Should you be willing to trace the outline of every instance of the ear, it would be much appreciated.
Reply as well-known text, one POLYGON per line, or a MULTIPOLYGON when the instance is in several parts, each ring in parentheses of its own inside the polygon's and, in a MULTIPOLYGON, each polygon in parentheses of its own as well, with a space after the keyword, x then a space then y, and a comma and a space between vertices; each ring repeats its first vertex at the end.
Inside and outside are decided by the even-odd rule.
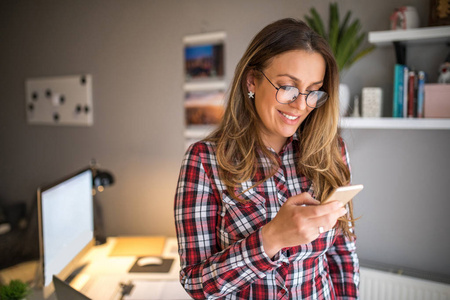
POLYGON ((255 82, 256 84, 256 79, 254 74, 254 70, 250 70, 247 74, 246 82, 247 86, 247 89, 250 93, 250 91, 254 93, 256 88, 255 82))

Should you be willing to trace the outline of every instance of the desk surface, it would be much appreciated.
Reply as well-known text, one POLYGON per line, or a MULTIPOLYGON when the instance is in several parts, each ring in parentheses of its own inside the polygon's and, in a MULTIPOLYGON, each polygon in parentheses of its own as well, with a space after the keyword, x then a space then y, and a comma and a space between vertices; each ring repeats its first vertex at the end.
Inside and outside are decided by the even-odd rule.
MULTIPOLYGON (((161 285, 169 283, 175 287, 180 287, 180 299, 191 299, 186 297, 187 295, 182 289, 180 284, 178 283, 179 277, 180 264, 177 249, 177 242, 175 238, 166 238, 163 250, 161 254, 161 258, 169 258, 174 260, 169 272, 165 273, 129 273, 130 268, 134 265, 138 256, 128 255, 130 256, 114 256, 110 255, 115 248, 118 238, 111 237, 107 239, 107 243, 92 248, 81 260, 82 264, 87 263, 86 267, 75 277, 71 284, 75 288, 79 290, 92 278, 106 277, 110 277, 114 276, 122 282, 131 280, 136 282, 143 281, 151 281, 153 286, 160 283, 161 285)), ((42 292, 35 290, 30 300, 38 300, 42 299, 42 292)), ((53 295, 50 299, 57 299, 53 295)))
POLYGON ((177 242, 175 238, 167 238, 162 252, 161 257, 174 259, 174 261, 169 272, 167 273, 134 273, 131 275, 128 272, 135 262, 138 257, 133 255, 127 256, 110 256, 117 243, 117 238, 108 238, 106 243, 92 248, 80 262, 89 264, 86 267, 73 281, 72 285, 76 285, 77 281, 81 280, 84 275, 92 276, 99 275, 119 275, 132 276, 134 278, 153 279, 160 280, 179 280, 179 265, 180 265, 177 247, 177 242))

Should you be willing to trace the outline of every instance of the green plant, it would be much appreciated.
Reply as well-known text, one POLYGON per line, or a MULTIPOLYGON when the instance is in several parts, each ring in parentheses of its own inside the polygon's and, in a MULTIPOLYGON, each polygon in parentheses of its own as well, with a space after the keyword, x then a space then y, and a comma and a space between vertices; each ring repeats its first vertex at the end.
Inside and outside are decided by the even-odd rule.
POLYGON ((349 68, 355 62, 374 50, 375 46, 372 45, 360 50, 359 49, 367 34, 365 32, 361 32, 361 25, 359 19, 355 19, 350 24, 351 11, 347 12, 342 22, 340 22, 339 11, 337 3, 330 3, 329 12, 328 32, 327 33, 323 21, 315 8, 310 9, 311 16, 305 15, 306 22, 310 27, 327 40, 332 50, 337 62, 338 66, 340 72, 349 68))
POLYGON ((31 290, 29 286, 25 283, 20 280, 11 280, 9 284, 7 285, 0 286, 0 300, 20 300, 24 299, 29 295, 31 294, 31 290))

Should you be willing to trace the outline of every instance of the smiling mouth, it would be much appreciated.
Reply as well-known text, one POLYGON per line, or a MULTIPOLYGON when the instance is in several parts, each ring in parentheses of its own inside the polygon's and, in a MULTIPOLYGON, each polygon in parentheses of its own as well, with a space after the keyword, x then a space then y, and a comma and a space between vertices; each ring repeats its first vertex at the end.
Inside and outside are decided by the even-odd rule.
POLYGON ((280 112, 283 116, 290 120, 296 120, 300 117, 298 116, 294 116, 288 115, 282 112, 280 112))

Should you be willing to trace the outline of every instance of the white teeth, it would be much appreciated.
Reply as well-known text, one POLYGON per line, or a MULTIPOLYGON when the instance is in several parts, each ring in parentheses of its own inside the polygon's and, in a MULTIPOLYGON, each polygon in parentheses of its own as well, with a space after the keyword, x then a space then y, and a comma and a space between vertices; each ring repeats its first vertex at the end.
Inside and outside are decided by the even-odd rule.
POLYGON ((298 119, 298 115, 297 117, 293 116, 290 116, 284 113, 282 113, 284 117, 285 115, 285 117, 290 120, 294 120, 298 119))

